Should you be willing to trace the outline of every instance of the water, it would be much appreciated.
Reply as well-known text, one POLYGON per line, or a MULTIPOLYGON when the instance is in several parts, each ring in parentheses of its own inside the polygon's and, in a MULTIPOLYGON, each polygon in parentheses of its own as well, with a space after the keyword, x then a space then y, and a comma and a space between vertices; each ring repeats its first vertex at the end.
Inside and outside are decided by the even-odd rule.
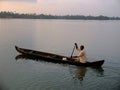
MULTIPOLYGON (((120 86, 120 50, 119 45, 120 47, 120 40, 119 42, 120 34, 119 36, 120 30, 120 21, 100 21, 92 20, 88 21, 80 20, 50 20, 28 19, 0 19, 0 90, 91 90, 119 90, 120 86), (79 45, 83 44, 87 53, 88 61, 92 61, 101 59, 105 59, 105 63, 103 64, 102 68, 97 69, 88 67, 79 67, 72 65, 68 65, 58 64, 42 61, 36 61, 32 59, 22 59, 15 60, 16 56, 20 54, 15 50, 14 46, 16 45, 20 47, 37 50, 49 52, 62 55, 70 56, 75 42, 79 45)), ((78 54, 77 52, 74 52, 74 56, 78 54)))

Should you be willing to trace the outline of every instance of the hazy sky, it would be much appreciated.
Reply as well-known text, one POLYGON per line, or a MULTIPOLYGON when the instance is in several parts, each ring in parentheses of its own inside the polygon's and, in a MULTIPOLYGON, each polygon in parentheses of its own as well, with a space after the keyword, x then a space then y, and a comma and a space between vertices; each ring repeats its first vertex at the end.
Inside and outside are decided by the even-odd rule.
POLYGON ((35 13, 39 14, 43 13, 44 14, 61 15, 68 15, 66 14, 73 15, 92 15, 96 16, 98 15, 115 16, 120 16, 120 0, 0 0, 0 11, 12 11, 22 13, 35 13))

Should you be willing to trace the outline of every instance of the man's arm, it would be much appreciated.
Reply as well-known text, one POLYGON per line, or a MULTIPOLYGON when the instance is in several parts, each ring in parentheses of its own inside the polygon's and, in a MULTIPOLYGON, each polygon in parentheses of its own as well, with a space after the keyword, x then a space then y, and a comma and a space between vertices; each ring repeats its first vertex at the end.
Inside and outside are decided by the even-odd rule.
POLYGON ((78 47, 77 43, 75 43, 76 50, 80 51, 80 49, 78 47))

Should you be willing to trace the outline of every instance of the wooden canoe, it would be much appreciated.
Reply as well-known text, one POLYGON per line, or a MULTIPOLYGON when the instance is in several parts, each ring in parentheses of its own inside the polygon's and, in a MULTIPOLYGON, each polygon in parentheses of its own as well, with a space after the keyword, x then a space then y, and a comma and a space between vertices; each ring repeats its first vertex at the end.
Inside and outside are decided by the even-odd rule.
POLYGON ((75 65, 80 66, 84 66, 97 67, 101 67, 103 65, 104 61, 104 60, 95 61, 93 62, 81 63, 76 60, 76 59, 69 57, 55 54, 44 52, 33 50, 28 49, 20 48, 16 46, 15 45, 15 49, 20 53, 24 55, 30 56, 33 57, 44 60, 50 62, 60 63, 67 64, 75 65))

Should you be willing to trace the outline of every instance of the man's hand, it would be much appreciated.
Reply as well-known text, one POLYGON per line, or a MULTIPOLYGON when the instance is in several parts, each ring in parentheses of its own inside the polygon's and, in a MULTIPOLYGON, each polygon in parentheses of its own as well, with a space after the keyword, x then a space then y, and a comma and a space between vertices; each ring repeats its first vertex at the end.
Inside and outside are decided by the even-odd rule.
POLYGON ((78 47, 77 43, 76 42, 75 44, 76 50, 78 47))

